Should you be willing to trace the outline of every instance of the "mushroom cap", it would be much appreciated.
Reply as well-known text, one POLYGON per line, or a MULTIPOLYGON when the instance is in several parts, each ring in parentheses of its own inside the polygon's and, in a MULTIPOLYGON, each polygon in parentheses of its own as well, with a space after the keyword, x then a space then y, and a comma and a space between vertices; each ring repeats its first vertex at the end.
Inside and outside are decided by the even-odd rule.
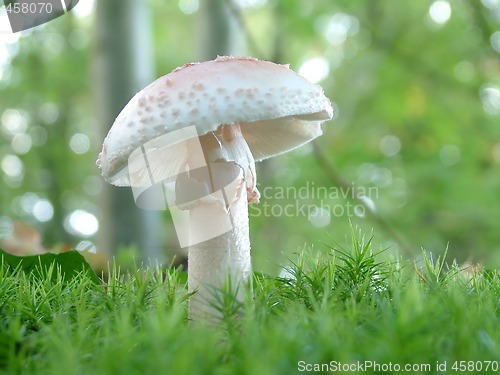
POLYGON ((194 125, 199 136, 215 131, 220 125, 238 123, 255 160, 259 161, 293 149, 321 135, 321 123, 332 118, 333 110, 330 102, 319 85, 314 84, 291 70, 287 66, 245 57, 224 57, 210 61, 185 65, 158 79, 136 94, 128 103, 117 117, 104 142, 102 151, 99 155, 97 163, 107 181, 118 186, 129 186, 128 159, 132 152, 147 142, 168 133, 194 125))

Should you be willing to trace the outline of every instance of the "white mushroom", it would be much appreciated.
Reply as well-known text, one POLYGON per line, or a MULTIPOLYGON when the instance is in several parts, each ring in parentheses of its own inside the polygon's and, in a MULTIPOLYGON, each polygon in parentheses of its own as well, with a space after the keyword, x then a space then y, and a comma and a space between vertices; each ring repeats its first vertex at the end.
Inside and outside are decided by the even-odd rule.
POLYGON ((321 135, 321 123, 332 118, 333 110, 321 87, 311 83, 291 70, 287 66, 250 58, 220 57, 212 61, 185 65, 160 78, 135 95, 120 113, 106 138, 97 162, 105 179, 113 185, 139 187, 139 193, 153 186, 166 188, 162 181, 175 181, 175 209, 189 213, 188 285, 189 291, 198 291, 190 299, 190 317, 195 318, 212 314, 217 291, 229 282, 231 289, 241 301, 243 283, 249 281, 251 273, 248 209, 248 203, 259 202, 259 193, 256 186, 255 162, 289 151, 321 135), (216 226, 225 220, 226 226, 216 226))

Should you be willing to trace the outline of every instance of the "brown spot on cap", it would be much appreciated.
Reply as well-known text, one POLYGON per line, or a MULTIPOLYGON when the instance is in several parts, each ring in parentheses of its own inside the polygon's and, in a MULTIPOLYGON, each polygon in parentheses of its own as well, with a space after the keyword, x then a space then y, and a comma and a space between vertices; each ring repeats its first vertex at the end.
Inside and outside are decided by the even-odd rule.
POLYGON ((117 118, 106 138, 100 158, 101 170, 107 181, 119 186, 126 186, 131 184, 127 170, 128 157, 142 142, 146 142, 168 132, 187 127, 194 122, 200 135, 213 131, 222 123, 252 123, 258 121, 270 122, 271 126, 244 127, 250 149, 257 161, 285 152, 321 135, 320 123, 332 117, 332 107, 319 86, 313 84, 284 66, 250 58, 220 57, 213 61, 185 65, 143 89, 126 107, 117 118), (295 128, 305 130, 299 137, 278 137, 279 132, 295 131, 295 128), (275 133, 276 142, 265 141, 263 146, 258 140, 267 137, 269 131, 275 133))
POLYGON ((192 85, 193 90, 195 90, 200 91, 204 89, 204 85, 202 83, 198 82, 194 82, 192 85))
POLYGON ((167 97, 163 97, 158 100, 158 103, 164 105, 168 105, 170 103, 170 99, 167 97))

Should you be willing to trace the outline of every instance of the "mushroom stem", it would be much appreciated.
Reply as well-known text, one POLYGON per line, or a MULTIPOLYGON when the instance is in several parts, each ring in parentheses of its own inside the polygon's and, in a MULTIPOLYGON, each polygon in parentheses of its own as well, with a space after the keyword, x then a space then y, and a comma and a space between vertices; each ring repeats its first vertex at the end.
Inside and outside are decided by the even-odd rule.
MULTIPOLYGON (((207 231, 207 227, 212 227, 214 221, 225 221, 226 227, 216 226, 216 234, 205 241, 190 245, 188 251, 188 292, 195 292, 190 300, 189 317, 193 319, 221 316, 221 307, 227 307, 227 293, 238 302, 242 302, 245 284, 249 281, 251 273, 251 262, 249 232, 248 202, 258 202, 259 196, 256 184, 255 161, 237 123, 221 126, 214 132, 201 137, 200 141, 207 164, 207 170, 193 170, 189 178, 194 186, 206 185, 201 189, 210 193, 189 206, 189 220, 193 237, 207 231)), ((181 194, 182 187, 178 190, 181 194)))
MULTIPOLYGON (((189 247, 188 254, 188 270, 189 274, 188 283, 189 292, 196 292, 191 298, 189 304, 189 317, 194 320, 218 317, 221 313, 220 309, 223 305, 225 293, 230 293, 230 298, 235 297, 238 302, 242 302, 245 283, 249 280, 251 273, 251 265, 248 212, 248 206, 246 194, 242 194, 232 205, 229 210, 232 220, 232 230, 207 241, 189 247)), ((201 207, 190 210, 191 223, 195 226, 199 225, 203 226, 209 218, 204 215, 205 207, 201 207)), ((220 205, 212 209, 222 209, 220 205)))

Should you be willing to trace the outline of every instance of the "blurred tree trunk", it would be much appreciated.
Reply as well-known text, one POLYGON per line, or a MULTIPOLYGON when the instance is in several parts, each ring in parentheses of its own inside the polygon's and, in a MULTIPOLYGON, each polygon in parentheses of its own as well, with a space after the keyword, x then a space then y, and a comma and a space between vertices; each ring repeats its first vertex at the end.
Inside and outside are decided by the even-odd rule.
MULTIPOLYGON (((152 52, 152 39, 149 9, 147 2, 134 0, 108 0, 97 2, 96 29, 96 48, 94 58, 96 97, 98 122, 102 125, 102 140, 118 114, 134 94, 152 81, 154 76, 154 66, 152 52)), ((163 260, 164 256, 160 238, 162 219, 162 213, 157 211, 147 211, 139 209, 135 204, 131 189, 111 186, 106 183, 100 204, 102 211, 98 242, 99 249, 110 254, 115 253, 119 246, 136 245, 144 258, 150 257, 163 260)))
POLYGON ((239 26, 238 18, 239 16, 239 10, 236 4, 230 0, 202 0, 200 3, 199 24, 200 59, 205 60, 213 59, 218 55, 233 55, 237 56, 244 55, 246 50, 244 34, 239 26))

